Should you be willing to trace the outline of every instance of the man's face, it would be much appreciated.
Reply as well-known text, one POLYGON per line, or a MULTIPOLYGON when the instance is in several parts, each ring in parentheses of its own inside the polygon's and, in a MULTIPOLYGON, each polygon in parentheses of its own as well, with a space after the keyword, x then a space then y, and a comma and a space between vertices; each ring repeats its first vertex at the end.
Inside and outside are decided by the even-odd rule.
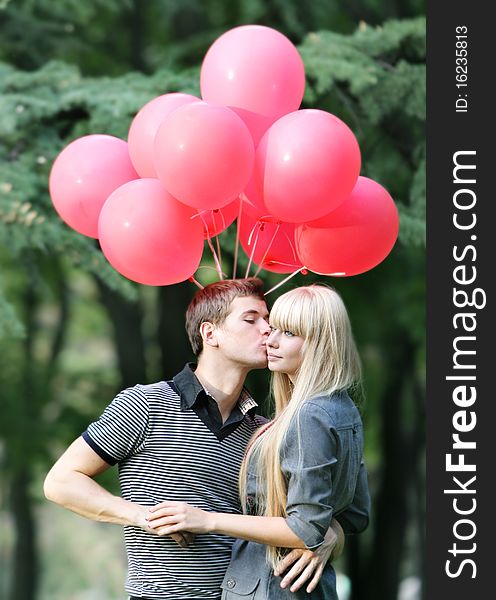
POLYGON ((268 323, 269 313, 265 302, 257 297, 236 297, 231 304, 231 310, 224 323, 217 328, 217 340, 224 356, 229 359, 241 365, 253 369, 267 367, 267 358, 266 341, 271 329, 268 323))

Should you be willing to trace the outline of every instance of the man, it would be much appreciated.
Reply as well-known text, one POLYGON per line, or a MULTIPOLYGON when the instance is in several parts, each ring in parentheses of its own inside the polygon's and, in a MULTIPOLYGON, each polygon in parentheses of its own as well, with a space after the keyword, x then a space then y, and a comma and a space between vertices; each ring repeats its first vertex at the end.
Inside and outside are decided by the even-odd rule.
MULTIPOLYGON (((128 564, 127 591, 132 599, 220 599, 220 585, 229 562, 232 539, 222 535, 199 535, 194 539, 159 537, 147 525, 148 508, 167 499, 181 500, 207 510, 222 512, 240 512, 237 481, 239 469, 249 438, 265 420, 255 414, 257 405, 243 386, 247 374, 251 369, 265 368, 267 363, 265 342, 269 332, 268 313, 260 281, 256 279, 217 281, 198 292, 186 311, 186 327, 193 351, 198 358, 198 367, 188 365, 170 381, 132 387, 118 394, 100 417, 65 452, 47 475, 44 488, 47 498, 85 517, 95 520, 124 525, 128 564), (113 464, 118 464, 122 497, 113 496, 92 479, 113 464)), ((320 565, 327 560, 337 537, 330 528, 327 546, 321 549, 320 555, 307 551, 294 551, 280 568, 285 568, 300 556, 299 561, 283 581, 283 585, 298 577, 294 585, 300 586, 311 577, 318 580, 320 565)))

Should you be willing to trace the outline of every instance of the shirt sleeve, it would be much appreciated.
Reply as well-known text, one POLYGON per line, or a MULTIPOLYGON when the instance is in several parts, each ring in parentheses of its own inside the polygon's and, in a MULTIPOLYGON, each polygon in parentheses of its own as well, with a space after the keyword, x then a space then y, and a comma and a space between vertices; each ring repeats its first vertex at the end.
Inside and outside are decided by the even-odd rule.
POLYGON ((337 461, 337 439, 332 427, 331 418, 323 408, 308 401, 303 407, 289 431, 281 460, 282 469, 288 483, 286 522, 289 527, 304 543, 307 548, 314 549, 322 544, 333 515, 333 508, 330 503, 332 492, 332 469, 337 461))
POLYGON ((359 533, 365 530, 369 524, 370 506, 371 504, 368 483, 368 479, 366 467, 363 460, 362 460, 357 481, 354 497, 351 505, 342 512, 334 516, 341 525, 345 534, 350 534, 359 533))
POLYGON ((145 443, 149 421, 149 408, 147 398, 140 386, 134 386, 119 393, 107 407, 98 420, 90 424, 85 432, 81 436, 97 454, 110 465, 114 465, 140 450, 145 443))

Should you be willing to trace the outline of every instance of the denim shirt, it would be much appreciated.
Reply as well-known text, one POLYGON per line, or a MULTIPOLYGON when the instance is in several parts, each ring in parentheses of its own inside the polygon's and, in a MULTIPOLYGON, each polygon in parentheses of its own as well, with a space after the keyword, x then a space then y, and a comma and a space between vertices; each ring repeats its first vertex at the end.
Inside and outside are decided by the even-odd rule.
MULTIPOLYGON (((321 396, 307 400, 289 429, 281 453, 281 468, 287 483, 286 523, 308 548, 315 549, 322 544, 333 515, 342 524, 345 533, 356 533, 365 529, 368 523, 370 504, 366 471, 363 461, 363 426, 358 410, 347 393, 341 392, 328 396, 321 396)), ((266 545, 237 539, 233 547, 232 557, 222 585, 223 591, 222 600, 271 600, 305 598, 324 600, 337 600, 335 576, 332 566, 328 563, 317 588, 311 595, 303 589, 295 593, 280 588, 280 579, 273 576, 272 569, 266 560, 266 545)), ((264 482, 258 480, 248 464, 247 491, 247 502, 252 514, 256 513, 257 498, 263 490, 264 482)))

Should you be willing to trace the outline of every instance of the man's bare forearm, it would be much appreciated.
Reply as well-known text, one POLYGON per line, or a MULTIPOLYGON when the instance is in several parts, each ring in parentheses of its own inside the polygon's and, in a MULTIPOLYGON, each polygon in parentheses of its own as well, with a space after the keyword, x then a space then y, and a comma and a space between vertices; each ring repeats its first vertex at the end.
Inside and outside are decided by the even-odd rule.
POLYGON ((122 525, 135 525, 147 528, 145 520, 147 508, 138 504, 132 503, 110 493, 96 482, 93 478, 107 470, 111 466, 92 450, 81 437, 74 441, 54 465, 46 477, 44 484, 44 493, 48 499, 88 519, 122 525))
POLYGON ((46 478, 44 488, 45 494, 48 499, 86 518, 96 521, 124 525, 133 525, 146 527, 145 517, 147 513, 147 508, 143 506, 127 501, 110 493, 90 477, 82 473, 74 471, 59 473, 53 469, 46 478))

